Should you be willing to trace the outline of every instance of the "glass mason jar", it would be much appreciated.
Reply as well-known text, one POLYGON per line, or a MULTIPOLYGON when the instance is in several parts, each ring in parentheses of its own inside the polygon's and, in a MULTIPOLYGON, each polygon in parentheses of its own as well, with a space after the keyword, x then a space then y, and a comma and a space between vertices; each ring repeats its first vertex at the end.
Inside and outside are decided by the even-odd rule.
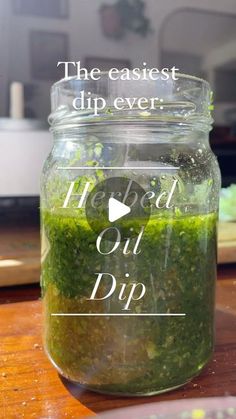
POLYGON ((69 79, 58 82, 52 88, 52 112, 50 119, 54 140, 53 148, 44 166, 41 183, 42 269, 42 286, 44 313, 44 339, 46 352, 54 365, 63 376, 90 389, 101 392, 126 395, 151 395, 167 391, 183 385, 200 372, 212 356, 214 335, 214 302, 216 271, 216 234, 220 180, 218 163, 210 148, 208 136, 212 121, 210 114, 211 91, 207 81, 185 75, 178 75, 178 80, 111 81, 105 72, 99 81, 69 79), (106 100, 106 108, 94 114, 94 108, 76 111, 72 102, 83 90, 87 99, 103 96, 106 100), (131 196, 136 191, 129 189, 130 199, 124 201, 123 181, 144 192, 141 211, 132 213, 131 196), (132 109, 126 104, 118 109, 113 106, 115 97, 132 98, 146 96, 147 109, 142 110, 135 105, 132 109), (89 197, 98 188, 97 202, 93 213, 87 208, 89 197), (112 195, 112 185, 123 191, 120 195, 112 195), (152 107, 152 98, 157 96, 162 99, 152 107), (113 239, 103 232, 112 229, 113 239), (113 197, 113 214, 109 206, 113 197))

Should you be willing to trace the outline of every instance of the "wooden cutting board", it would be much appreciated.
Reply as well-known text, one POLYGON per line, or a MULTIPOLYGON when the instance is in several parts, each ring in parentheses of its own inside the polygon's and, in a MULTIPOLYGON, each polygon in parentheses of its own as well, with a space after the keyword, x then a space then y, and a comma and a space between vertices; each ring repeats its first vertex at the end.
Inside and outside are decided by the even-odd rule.
POLYGON ((39 282, 40 274, 40 241, 39 226, 33 226, 19 225, 17 226, 1 226, 0 245, 0 286, 7 286, 34 283, 39 282))
POLYGON ((234 222, 221 222, 219 223, 218 234, 218 262, 219 264, 226 263, 231 263, 236 262, 236 223, 234 222))

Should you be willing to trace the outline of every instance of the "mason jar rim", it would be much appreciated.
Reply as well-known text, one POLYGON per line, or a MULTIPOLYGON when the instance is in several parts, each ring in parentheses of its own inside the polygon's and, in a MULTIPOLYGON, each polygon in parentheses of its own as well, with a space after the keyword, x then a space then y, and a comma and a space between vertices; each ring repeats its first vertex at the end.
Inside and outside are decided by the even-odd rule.
MULTIPOLYGON (((51 102, 52 112, 49 117, 49 122, 53 130, 60 130, 67 127, 74 128, 84 125, 99 123, 145 123, 157 123, 165 121, 178 124, 183 123, 192 125, 196 124, 203 129, 210 130, 212 122, 211 111, 212 94, 209 82, 199 77, 186 74, 176 73, 177 80, 170 78, 166 80, 161 79, 161 72, 158 80, 153 80, 149 78, 144 80, 128 79, 130 80, 113 80, 108 77, 109 71, 100 72, 100 79, 96 80, 83 78, 78 78, 74 76, 62 79, 53 84, 51 88, 51 102), (124 106, 124 109, 118 111, 113 105, 115 97, 122 97, 125 95, 142 97, 147 98, 147 104, 150 104, 151 98, 156 96, 159 92, 164 97, 158 105, 151 109, 147 106, 146 112, 135 106, 131 109, 124 106), (87 87, 92 98, 105 97, 107 100, 105 109, 95 115, 93 109, 76 110, 73 106, 73 100, 87 87)), ((116 75, 122 74, 122 71, 117 71, 116 75)), ((132 78, 132 70, 129 70, 132 78)), ((165 73, 171 75, 171 72, 165 73)))

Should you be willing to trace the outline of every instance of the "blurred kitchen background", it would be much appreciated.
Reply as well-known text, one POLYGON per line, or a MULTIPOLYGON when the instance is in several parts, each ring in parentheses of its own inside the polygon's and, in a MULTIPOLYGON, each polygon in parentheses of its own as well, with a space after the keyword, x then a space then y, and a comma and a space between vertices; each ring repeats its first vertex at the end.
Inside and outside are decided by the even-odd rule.
POLYGON ((2 229, 0 247, 0 282, 3 277, 14 276, 14 270, 18 272, 26 258, 30 265, 22 274, 23 282, 30 282, 39 278, 39 246, 38 235, 39 177, 43 162, 52 146, 52 139, 48 131, 47 118, 50 111, 50 85, 63 76, 61 70, 57 68, 57 61, 79 61, 88 68, 98 67, 104 70, 114 67, 141 67, 144 61, 151 67, 178 67, 182 72, 206 78, 210 83, 214 92, 214 127, 211 133, 211 145, 219 160, 223 178, 223 187, 236 183, 236 0, 54 0, 0 0, 0 167, 0 225, 2 229), (27 223, 32 223, 28 230, 23 230, 21 243, 13 241, 16 236, 27 223), (8 269, 12 262, 11 273, 8 269), (13 264, 18 260, 19 264, 13 264))

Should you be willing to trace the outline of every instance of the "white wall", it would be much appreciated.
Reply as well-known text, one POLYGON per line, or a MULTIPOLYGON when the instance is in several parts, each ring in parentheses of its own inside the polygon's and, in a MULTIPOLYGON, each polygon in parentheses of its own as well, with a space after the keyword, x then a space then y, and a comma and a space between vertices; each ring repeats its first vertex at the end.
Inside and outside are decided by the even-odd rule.
POLYGON ((9 78, 8 79, 9 61, 9 57, 10 53, 9 48, 9 36, 10 32, 9 15, 9 9, 8 11, 9 2, 0 2, 0 60, 0 101, 0 116, 5 115, 6 111, 8 99, 7 86, 9 78))
POLYGON ((39 186, 40 176, 44 162, 52 147, 52 137, 50 133, 46 131, 0 131, 0 142, 1 146, 0 159, 0 197, 19 196, 35 196, 39 195, 39 186))

